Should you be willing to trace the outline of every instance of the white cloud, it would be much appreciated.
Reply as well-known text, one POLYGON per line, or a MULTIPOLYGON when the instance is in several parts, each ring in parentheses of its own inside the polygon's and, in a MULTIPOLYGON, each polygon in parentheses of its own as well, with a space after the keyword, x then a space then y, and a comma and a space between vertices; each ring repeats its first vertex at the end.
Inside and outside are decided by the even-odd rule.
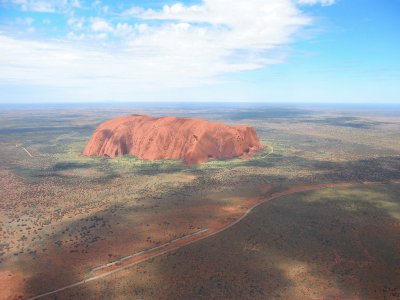
POLYGON ((75 30, 82 30, 84 26, 85 18, 83 17, 78 18, 74 17, 70 17, 67 22, 68 26, 69 26, 75 30))
POLYGON ((22 32, 24 31, 29 34, 34 33, 36 30, 35 26, 33 26, 35 19, 30 17, 25 17, 27 18, 17 18, 15 19, 15 23, 16 25, 20 25, 23 29, 24 30, 20 32, 22 32))
POLYGON ((91 18, 91 28, 93 31, 100 32, 109 32, 113 30, 112 26, 106 20, 99 18, 91 18))
POLYGON ((66 40, 41 42, 23 40, 0 34, 0 81, 58 87, 73 87, 113 96, 116 90, 130 94, 145 89, 151 90, 177 87, 218 83, 225 74, 258 69, 284 61, 287 54, 287 48, 304 28, 312 23, 312 19, 304 14, 298 7, 296 0, 251 0, 241 1, 219 0, 204 0, 200 5, 186 6, 182 4, 166 5, 160 10, 152 10, 135 7, 126 11, 122 14, 127 22, 113 22, 97 17, 89 19, 89 28, 85 31, 83 19, 69 18, 68 25, 72 28, 66 40), (129 16, 133 16, 136 24, 128 24, 129 16), (118 36, 120 40, 107 40, 112 35, 118 36), (97 39, 104 42, 90 42, 97 39), (151 20, 163 20, 163 22, 155 22, 151 20), (80 29, 79 34, 73 31, 80 29))
POLYGON ((126 23, 118 23, 113 30, 113 33, 118 36, 126 37, 130 35, 134 32, 134 27, 126 23))
POLYGON ((311 5, 320 4, 324 6, 329 6, 335 4, 336 0, 298 0, 299 5, 300 4, 307 5, 311 5))
POLYGON ((230 49, 250 50, 255 49, 263 50, 289 42, 296 31, 302 27, 311 23, 311 19, 303 15, 290 1, 282 0, 281 1, 271 0, 232 1, 228 0, 205 0, 203 5, 185 6, 181 4, 175 4, 171 6, 165 5, 161 11, 147 10, 136 16, 146 19, 175 20, 188 23, 198 22, 210 24, 215 27, 198 27, 208 36, 213 35, 217 42, 223 42, 225 48, 230 49))
POLYGON ((82 33, 78 34, 77 34, 73 32, 69 32, 67 35, 67 37, 69 40, 82 41, 86 38, 86 35, 82 33))
POLYGON ((20 25, 24 25, 29 26, 33 24, 35 20, 32 18, 30 17, 26 17, 28 18, 18 18, 16 19, 16 23, 20 25))
POLYGON ((45 12, 54 12, 55 8, 54 3, 48 1, 44 1, 24 0, 13 0, 12 2, 15 4, 20 6, 23 11, 45 12))
POLYGON ((51 13, 64 11, 69 9, 80 8, 81 6, 79 0, 9 0, 7 1, 13 4, 19 6, 22 11, 36 12, 40 12, 51 13))
POLYGON ((81 8, 81 4, 79 0, 71 0, 70 3, 72 7, 77 8, 81 8))

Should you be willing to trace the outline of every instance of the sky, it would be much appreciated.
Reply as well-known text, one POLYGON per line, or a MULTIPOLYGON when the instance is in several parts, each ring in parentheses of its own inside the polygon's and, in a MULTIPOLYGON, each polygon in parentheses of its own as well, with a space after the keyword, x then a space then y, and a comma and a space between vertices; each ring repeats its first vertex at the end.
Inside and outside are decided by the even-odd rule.
POLYGON ((186 1, 132 0, 121 1, 101 0, 0 0, 0 103, 124 102, 220 102, 311 103, 400 103, 400 0, 190 0, 186 1))

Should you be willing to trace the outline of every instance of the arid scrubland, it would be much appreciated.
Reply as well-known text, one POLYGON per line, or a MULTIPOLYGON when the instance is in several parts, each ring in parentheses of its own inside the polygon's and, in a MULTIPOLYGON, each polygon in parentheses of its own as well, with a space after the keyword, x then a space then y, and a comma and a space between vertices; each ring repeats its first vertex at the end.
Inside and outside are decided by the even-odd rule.
MULTIPOLYGON (((13 110, 0 112, 0 278, 9 288, 5 298, 34 296, 88 277, 92 268, 199 230, 231 222, 243 213, 241 207, 246 199, 285 189, 298 184, 312 184, 326 182, 387 182, 400 179, 400 115, 385 113, 327 111, 322 109, 232 108, 203 108, 188 110, 164 107, 160 108, 40 110, 13 110), (179 161, 144 161, 128 155, 115 159, 83 157, 81 153, 94 129, 101 121, 127 113, 200 117, 232 124, 247 124, 255 127, 263 143, 268 146, 253 158, 214 161, 189 168, 179 161)), ((394 290, 396 276, 385 283, 367 276, 367 266, 372 266, 386 276, 383 271, 388 265, 382 254, 398 260, 396 239, 399 235, 398 203, 392 195, 400 195, 396 186, 344 190, 337 193, 304 195, 264 204, 234 227, 211 238, 149 261, 90 285, 61 293, 61 297, 72 295, 88 298, 98 293, 114 297, 118 291, 127 296, 151 298, 176 298, 172 291, 180 291, 189 297, 194 293, 208 297, 226 297, 237 294, 239 298, 288 297, 299 291, 309 298, 323 296, 324 290, 333 295, 357 297, 356 288, 349 287, 350 282, 367 295, 398 295, 399 290, 394 290), (376 236, 389 228, 385 246, 389 252, 381 253, 371 239, 361 239, 362 225, 379 220, 376 236), (336 208, 334 198, 346 199, 349 193, 354 207, 336 208), (369 256, 370 265, 354 260, 361 255, 369 256), (357 244, 346 254, 351 247, 342 243, 353 238, 357 244), (365 288, 359 280, 363 275, 370 284, 365 288), (304 220, 295 219, 296 211, 304 215, 304 220), (319 258, 318 253, 326 249, 330 250, 319 258), (337 219, 329 214, 335 208, 337 219), (284 208, 284 219, 277 217, 284 208), (375 197, 364 199, 369 192, 375 197), (347 230, 344 238, 339 230, 347 230)))

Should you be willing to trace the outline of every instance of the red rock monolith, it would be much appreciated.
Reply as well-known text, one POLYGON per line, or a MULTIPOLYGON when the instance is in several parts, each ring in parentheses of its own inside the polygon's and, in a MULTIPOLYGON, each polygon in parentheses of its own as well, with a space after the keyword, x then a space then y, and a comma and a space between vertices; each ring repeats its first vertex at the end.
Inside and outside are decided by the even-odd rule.
POLYGON ((164 159, 181 160, 190 165, 201 163, 221 158, 245 157, 253 155, 255 151, 262 148, 254 128, 245 125, 231 126, 202 119, 169 117, 153 117, 142 115, 126 115, 103 123, 97 128, 83 152, 87 156, 104 156, 112 158, 128 154, 147 160, 159 160, 164 159))

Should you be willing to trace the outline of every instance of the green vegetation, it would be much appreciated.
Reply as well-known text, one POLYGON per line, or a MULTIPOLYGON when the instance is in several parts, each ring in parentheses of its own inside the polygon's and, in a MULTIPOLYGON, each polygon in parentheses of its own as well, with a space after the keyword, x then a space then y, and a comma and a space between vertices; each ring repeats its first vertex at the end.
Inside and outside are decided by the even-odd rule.
POLYGON ((200 295, 205 298, 298 299, 326 299, 334 296, 341 299, 351 299, 359 297, 363 299, 397 299, 400 295, 398 266, 400 265, 400 256, 398 240, 400 232, 398 213, 400 206, 400 185, 387 185, 333 188, 282 197, 266 203, 258 207, 241 222, 214 237, 203 240, 178 250, 172 254, 157 257, 150 263, 144 263, 129 270, 80 287, 61 292, 58 296, 75 298, 98 297, 105 294, 110 298, 128 294, 147 298, 196 298, 200 295))
POLYGON ((400 197, 399 199, 400 189, 398 185, 383 185, 381 186, 368 187, 338 188, 321 191, 308 194, 307 197, 301 197, 300 200, 306 203, 313 203, 328 202, 337 209, 356 214, 360 214, 371 215, 374 211, 378 211, 400 221, 400 197))
MULTIPOLYGON (((140 109, 64 110, 0 111, 0 185, 7 188, 0 189, 0 274, 13 270, 22 274, 26 290, 32 295, 80 280, 90 266, 100 265, 112 258, 129 254, 135 249, 145 249, 200 228, 205 228, 212 222, 230 223, 232 219, 220 217, 244 207, 243 201, 265 193, 285 190, 295 185, 331 182, 361 182, 372 181, 387 182, 400 179, 400 119, 396 116, 359 114, 353 117, 339 111, 246 109, 246 114, 228 108, 208 109, 140 109), (113 159, 85 157, 81 154, 94 129, 102 121, 119 115, 136 112, 154 115, 172 115, 207 118, 233 124, 248 124, 255 127, 263 144, 273 146, 274 152, 268 147, 253 157, 246 159, 218 160, 189 168, 179 161, 145 161, 129 155, 113 159), (29 156, 22 147, 26 148, 33 157, 29 156)), ((382 282, 366 275, 364 263, 369 257, 360 250, 364 247, 373 258, 369 271, 386 280, 391 293, 398 293, 393 289, 389 260, 396 263, 399 251, 395 252, 392 243, 399 237, 399 189, 391 185, 327 190, 279 199, 261 207, 228 232, 140 266, 132 274, 133 290, 126 291, 126 298, 140 298, 142 294, 154 298, 177 298, 173 291, 183 290, 188 299, 196 292, 207 298, 264 298, 266 294, 291 299, 296 291, 306 298, 321 298, 332 287, 351 294, 338 294, 331 289, 331 294, 349 298, 355 288, 370 290, 374 281, 379 294, 382 282), (345 260, 332 266, 337 254, 345 260), (315 294, 291 286, 294 282, 315 294), (349 282, 342 284, 327 286, 327 282, 349 282), (354 278, 361 278, 366 284, 354 282, 354 278), (165 287, 157 297, 159 286, 165 287)), ((111 277, 106 284, 92 285, 73 298, 87 298, 86 291, 114 299, 113 291, 119 291, 111 277)))

